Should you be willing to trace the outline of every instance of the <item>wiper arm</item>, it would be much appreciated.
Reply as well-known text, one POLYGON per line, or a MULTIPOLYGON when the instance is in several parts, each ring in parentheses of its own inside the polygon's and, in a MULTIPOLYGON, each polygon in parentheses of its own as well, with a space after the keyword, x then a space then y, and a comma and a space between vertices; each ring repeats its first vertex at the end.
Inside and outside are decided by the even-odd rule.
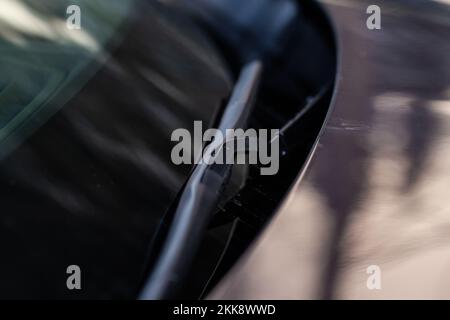
MULTIPOLYGON (((209 165, 205 163, 200 163, 194 169, 182 193, 171 225, 160 255, 153 270, 145 284, 139 298, 144 300, 167 299, 174 296, 177 286, 189 267, 201 241, 202 237, 215 210, 232 169, 232 165, 222 164, 209 165)), ((220 122, 219 129, 225 135, 227 129, 243 128, 246 124, 254 102, 263 65, 258 61, 254 61, 244 66, 220 122)))

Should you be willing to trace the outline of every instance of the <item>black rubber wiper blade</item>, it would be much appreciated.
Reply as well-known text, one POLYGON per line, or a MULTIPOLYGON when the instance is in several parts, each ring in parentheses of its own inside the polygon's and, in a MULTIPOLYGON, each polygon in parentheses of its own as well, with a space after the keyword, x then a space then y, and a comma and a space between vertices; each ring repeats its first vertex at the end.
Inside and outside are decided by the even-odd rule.
MULTIPOLYGON (((232 168, 229 164, 217 164, 209 165, 205 163, 199 163, 194 169, 182 193, 160 255, 153 270, 144 285, 139 298, 145 300, 168 299, 173 297, 180 282, 188 269, 199 246, 203 235, 221 198, 221 194, 232 168)), ((227 129, 243 128, 246 124, 254 103, 263 67, 259 61, 253 61, 244 66, 240 74, 229 101, 225 109, 218 129, 225 135, 227 129)))

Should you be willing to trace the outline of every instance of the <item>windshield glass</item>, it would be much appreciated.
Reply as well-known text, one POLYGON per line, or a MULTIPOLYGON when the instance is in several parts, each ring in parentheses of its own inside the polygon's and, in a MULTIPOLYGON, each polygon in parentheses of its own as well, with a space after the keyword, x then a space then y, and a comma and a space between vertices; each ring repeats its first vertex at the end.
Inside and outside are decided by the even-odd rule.
POLYGON ((5 155, 31 131, 45 121, 63 105, 64 101, 51 105, 48 100, 58 97, 66 101, 83 86, 88 78, 98 69, 101 52, 105 46, 117 33, 117 29, 129 13, 132 0, 98 0, 94 1, 80 0, 75 2, 83 11, 79 13, 81 23, 81 13, 83 20, 83 27, 75 31, 68 27, 68 16, 64 15, 73 5, 74 1, 64 0, 60 1, 48 0, 35 1, 29 0, 2 0, 0 4, 0 91, 0 158, 5 155))
POLYGON ((190 166, 176 166, 171 161, 171 134, 177 127, 192 130, 194 119, 211 126, 232 86, 227 69, 211 42, 183 12, 171 5, 177 1, 115 0, 1 0, 0 5, 0 248, 2 259, 0 266, 0 298, 118 298, 135 296, 157 244, 156 235, 165 222, 164 218, 190 173, 190 166), (83 276, 83 291, 69 291, 66 285, 67 268, 72 265, 80 266, 83 276), (80 19, 76 20, 77 11, 69 8, 74 5, 79 7, 80 19))

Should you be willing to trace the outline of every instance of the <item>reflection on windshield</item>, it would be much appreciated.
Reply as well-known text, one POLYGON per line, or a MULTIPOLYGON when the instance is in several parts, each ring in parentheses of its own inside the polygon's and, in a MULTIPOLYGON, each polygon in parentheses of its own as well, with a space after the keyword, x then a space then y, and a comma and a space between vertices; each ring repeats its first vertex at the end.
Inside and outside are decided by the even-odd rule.
POLYGON ((191 128, 195 119, 211 125, 232 88, 229 72, 212 43, 183 12, 174 10, 169 2, 141 0, 130 1, 116 0, 53 1, 0 0, 0 7, 0 92, 0 250, 5 258, 0 265, 0 298, 112 298, 134 297, 152 252, 152 240, 165 222, 165 216, 190 173, 191 167, 177 167, 170 160, 172 145, 169 137, 175 128, 191 128), (76 294, 67 290, 64 277, 67 265, 78 264, 84 275, 83 290, 76 294), (79 4, 82 11, 82 30, 67 30, 66 25, 66 9, 68 4, 79 4))
POLYGON ((106 44, 110 41, 125 18, 129 15, 130 7, 133 0, 101 0, 93 1, 83 0, 73 1, 65 0, 61 1, 47 0, 36 1, 24 0, 1 0, 0 5, 0 74, 0 159, 6 155, 30 133, 43 123, 61 107, 65 101, 75 94, 100 66, 100 54, 106 44), (75 3, 82 8, 83 29, 74 31, 66 27, 66 8, 75 3), (59 95, 59 101, 51 105, 50 101, 59 95))

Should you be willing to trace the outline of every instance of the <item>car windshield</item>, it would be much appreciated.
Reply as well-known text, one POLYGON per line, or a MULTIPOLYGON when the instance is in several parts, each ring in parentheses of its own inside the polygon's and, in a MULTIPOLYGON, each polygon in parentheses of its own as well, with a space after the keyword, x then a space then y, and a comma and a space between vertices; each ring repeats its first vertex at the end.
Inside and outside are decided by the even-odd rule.
POLYGON ((174 165, 171 161, 171 133, 178 128, 192 129, 195 119, 212 126, 232 86, 229 72, 211 42, 184 13, 173 5, 176 1, 116 0, 1 0, 0 5, 0 248, 2 259, 0 266, 0 298, 118 298, 135 296, 154 250, 158 247, 158 232, 165 223, 165 218, 190 173, 191 167, 174 165), (83 290, 75 293, 67 290, 65 274, 70 265, 79 265, 84 275, 83 290))
POLYGON ((99 67, 99 58, 104 47, 117 34, 117 30, 129 13, 132 0, 115 0, 77 1, 77 8, 82 8, 83 27, 76 31, 66 26, 67 22, 64 13, 71 8, 73 1, 65 0, 61 1, 45 0, 41 1, 19 0, 5 0, 0 3, 0 139, 0 157, 5 155, 32 130, 50 117, 71 97, 78 91, 99 67), (56 104, 45 103, 58 96, 61 101, 56 104))

